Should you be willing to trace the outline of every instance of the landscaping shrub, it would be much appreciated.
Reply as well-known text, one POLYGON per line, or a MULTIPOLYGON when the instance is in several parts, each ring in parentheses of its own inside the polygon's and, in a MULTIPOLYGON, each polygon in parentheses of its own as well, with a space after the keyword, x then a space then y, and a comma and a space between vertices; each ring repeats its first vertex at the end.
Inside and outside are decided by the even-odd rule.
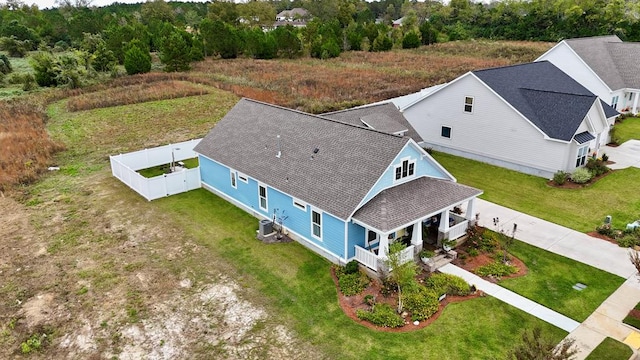
POLYGON ((360 272, 355 273, 339 275, 338 281, 341 292, 346 296, 350 296, 355 295, 360 293, 368 286, 369 282, 369 278, 365 274, 360 272))
POLYGON ((569 174, 561 170, 559 170, 554 174, 553 179, 553 181, 558 185, 562 185, 565 183, 569 176, 569 174))
POLYGON ((474 248, 470 248, 468 251, 468 255, 472 257, 475 257, 479 255, 479 254, 478 250, 474 248))
POLYGON ((362 320, 368 321, 378 326, 394 328, 399 327, 404 325, 404 321, 395 311, 390 305, 384 303, 375 306, 371 311, 359 310, 358 309, 356 313, 358 318, 362 320))
POLYGON ((480 276, 485 277, 490 276, 499 277, 508 275, 516 273, 518 271, 517 267, 499 262, 494 262, 489 264, 482 266, 476 269, 475 273, 480 276))
POLYGON ((359 264, 357 261, 353 260, 352 260, 345 265, 344 269, 344 273, 346 274, 350 274, 357 273, 359 270, 359 264))
POLYGON ((584 168, 579 168, 575 170, 571 176, 571 180, 576 183, 578 184, 582 184, 587 182, 592 179, 592 174, 588 169, 584 168))
POLYGON ((602 159, 589 158, 587 162, 586 167, 593 175, 594 176, 598 176, 603 174, 609 171, 609 168, 607 167, 602 159))
POLYGON ((617 242, 620 247, 625 247, 629 248, 639 244, 638 237, 634 234, 627 234, 617 240, 617 242))
POLYGON ((436 292, 439 296, 443 294, 452 295, 464 296, 470 294, 470 286, 465 280, 458 276, 449 274, 440 273, 431 275, 426 281, 426 286, 436 292))
POLYGON ((420 321, 429 318, 439 310, 439 296, 433 290, 425 288, 424 286, 419 286, 418 288, 405 294, 404 303, 404 308, 412 314, 411 318, 414 321, 420 321))
POLYGON ((599 234, 611 237, 612 235, 613 237, 614 232, 610 224, 602 224, 596 228, 596 230, 599 234))

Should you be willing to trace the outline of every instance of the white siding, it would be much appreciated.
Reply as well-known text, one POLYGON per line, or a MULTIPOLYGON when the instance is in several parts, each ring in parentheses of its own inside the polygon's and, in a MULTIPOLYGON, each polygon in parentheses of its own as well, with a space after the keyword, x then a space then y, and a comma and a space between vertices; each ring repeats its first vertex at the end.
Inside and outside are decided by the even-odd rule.
POLYGON ((536 175, 547 177, 560 169, 569 169, 569 160, 570 144, 545 139, 544 134, 470 73, 405 110, 404 115, 424 140, 426 145, 447 152, 472 158, 536 175), (466 96, 474 97, 473 114, 464 113, 464 100, 466 96), (441 137, 441 126, 450 126, 451 130, 451 139, 441 137))
POLYGON ((563 41, 535 61, 548 60, 586 88, 599 97, 605 102, 610 105, 612 100, 611 89, 589 68, 587 64, 582 61, 580 57, 563 41))

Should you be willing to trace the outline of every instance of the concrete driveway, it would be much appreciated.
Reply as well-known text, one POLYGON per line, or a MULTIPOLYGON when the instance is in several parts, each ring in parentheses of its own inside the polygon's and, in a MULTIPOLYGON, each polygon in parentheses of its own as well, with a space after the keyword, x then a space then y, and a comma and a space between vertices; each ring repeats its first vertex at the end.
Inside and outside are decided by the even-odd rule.
POLYGON ((617 147, 606 146, 601 149, 601 153, 605 153, 609 156, 609 160, 616 163, 608 165, 611 169, 622 169, 630 167, 636 167, 640 168, 640 140, 629 140, 617 147))

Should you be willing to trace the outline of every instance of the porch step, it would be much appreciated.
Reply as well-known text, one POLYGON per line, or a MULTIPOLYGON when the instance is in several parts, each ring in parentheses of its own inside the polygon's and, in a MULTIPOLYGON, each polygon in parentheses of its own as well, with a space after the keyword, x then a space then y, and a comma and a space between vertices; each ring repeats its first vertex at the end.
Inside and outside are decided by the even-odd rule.
POLYGON ((450 257, 445 254, 440 254, 431 259, 430 263, 428 264, 427 265, 430 272, 432 272, 443 266, 448 264, 452 262, 453 258, 450 257))

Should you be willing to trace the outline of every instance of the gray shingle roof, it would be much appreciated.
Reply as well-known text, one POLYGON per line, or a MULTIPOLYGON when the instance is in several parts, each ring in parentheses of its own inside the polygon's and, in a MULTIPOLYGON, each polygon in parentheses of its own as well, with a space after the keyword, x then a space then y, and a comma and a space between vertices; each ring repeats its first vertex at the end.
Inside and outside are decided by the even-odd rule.
POLYGON ((607 119, 613 117, 620 115, 620 111, 619 113, 617 110, 606 103, 601 99, 600 98, 600 102, 603 108, 605 115, 607 119))
POLYGON ((423 218, 452 205, 458 204, 468 199, 481 194, 480 190, 449 181, 422 177, 411 181, 382 191, 355 213, 353 218, 374 228, 386 232, 391 231, 418 219, 423 218))
MULTIPOLYGON (((424 141, 392 102, 388 102, 386 103, 381 103, 362 106, 340 111, 326 113, 321 115, 321 116, 359 126, 364 126, 360 120, 371 115, 385 116, 397 123, 404 129, 408 130, 406 136, 410 137, 418 143, 424 141)), ((371 125, 378 130, 388 132, 388 131, 376 128, 375 125, 371 125)))
POLYGON ((408 131, 407 127, 402 125, 390 117, 385 114, 379 113, 367 115, 361 118, 361 122, 365 125, 374 129, 388 133, 394 134, 408 131))
POLYGON ((569 39, 564 40, 596 74, 613 90, 628 88, 640 89, 640 83, 640 43, 630 42, 622 42, 616 35, 610 36, 603 36, 584 38, 569 39))
POLYGON ((592 140, 596 138, 591 134, 588 132, 586 131, 575 135, 573 139, 579 144, 583 144, 584 143, 592 140))
POLYGON ((232 168, 343 219, 347 219, 409 140, 405 138, 297 111, 242 98, 193 150, 232 168), (278 143, 278 134, 280 138, 281 157, 277 159, 278 143))
POLYGON ((532 63, 474 71, 473 74, 486 84, 528 119, 549 137, 570 142, 597 97, 550 62, 546 61, 532 63))

